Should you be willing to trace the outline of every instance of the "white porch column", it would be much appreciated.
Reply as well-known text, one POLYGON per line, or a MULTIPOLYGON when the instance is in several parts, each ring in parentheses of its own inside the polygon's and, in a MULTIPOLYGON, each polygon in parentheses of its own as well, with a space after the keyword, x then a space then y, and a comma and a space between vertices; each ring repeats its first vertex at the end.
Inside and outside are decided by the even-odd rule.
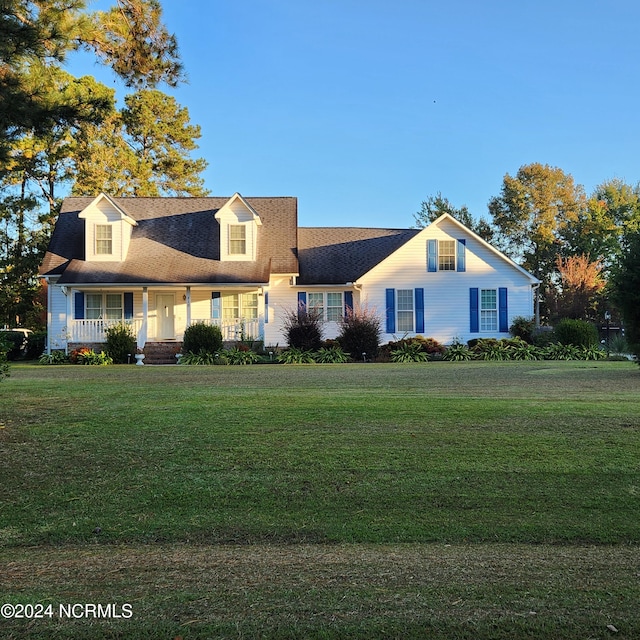
POLYGON ((191 287, 187 285, 186 290, 186 328, 191 326, 191 287))
MULTIPOLYGON (((62 287, 62 290, 66 298, 65 311, 66 315, 64 328, 65 334, 62 338, 64 345, 65 353, 68 353, 68 344, 70 339, 73 340, 73 336, 75 332, 74 322, 75 316, 72 307, 75 296, 75 290, 62 287)), ((51 336, 47 338, 51 341, 51 336)))
POLYGON ((137 346, 142 349, 143 349, 147 340, 148 322, 148 288, 143 286, 142 293, 142 306, 143 318, 140 331, 139 332, 137 340, 137 346))

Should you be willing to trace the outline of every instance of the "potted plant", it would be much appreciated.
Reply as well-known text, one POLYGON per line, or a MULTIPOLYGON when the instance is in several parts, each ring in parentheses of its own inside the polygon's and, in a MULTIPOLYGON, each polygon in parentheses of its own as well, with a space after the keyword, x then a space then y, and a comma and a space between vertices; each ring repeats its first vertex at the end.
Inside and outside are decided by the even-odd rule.
POLYGON ((137 366, 144 366, 144 362, 145 354, 144 354, 142 349, 137 347, 135 357, 137 366))

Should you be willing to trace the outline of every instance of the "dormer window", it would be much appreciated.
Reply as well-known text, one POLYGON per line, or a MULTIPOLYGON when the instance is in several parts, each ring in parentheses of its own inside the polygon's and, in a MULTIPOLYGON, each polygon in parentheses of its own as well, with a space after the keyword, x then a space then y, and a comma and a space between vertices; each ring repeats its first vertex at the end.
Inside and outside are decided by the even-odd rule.
POLYGON ((107 225, 97 224, 95 227, 95 251, 96 255, 110 255, 113 253, 112 234, 112 225, 107 225))
POLYGON ((246 225, 235 225, 231 224, 229 227, 229 255, 246 255, 246 225))
POLYGON ((256 261, 258 240, 258 228, 262 225, 262 221, 253 207, 237 193, 216 212, 215 217, 220 226, 220 261, 256 261))

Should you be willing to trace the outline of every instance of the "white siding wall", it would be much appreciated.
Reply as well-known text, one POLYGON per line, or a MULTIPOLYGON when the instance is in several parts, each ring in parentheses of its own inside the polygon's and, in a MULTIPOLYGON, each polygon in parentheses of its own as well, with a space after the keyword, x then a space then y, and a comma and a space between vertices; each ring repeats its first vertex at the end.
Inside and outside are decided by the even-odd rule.
POLYGON ((268 291, 268 323, 265 323, 265 345, 272 346, 278 345, 281 347, 286 346, 287 342, 282 332, 282 323, 287 310, 295 310, 297 307, 297 292, 291 288, 289 276, 280 276, 271 278, 268 291))
POLYGON ((48 312, 49 316, 48 337, 48 343, 49 349, 65 349, 67 344, 67 298, 64 294, 61 287, 56 284, 49 283, 49 307, 48 312))
POLYGON ((386 289, 424 289, 425 328, 422 334, 444 343, 450 343, 456 338, 464 342, 472 338, 485 337, 505 337, 509 334, 494 332, 470 333, 470 288, 489 289, 508 288, 508 311, 509 325, 514 316, 533 316, 533 308, 531 282, 523 274, 484 245, 452 223, 445 220, 437 226, 431 225, 359 280, 363 285, 363 299, 368 301, 369 306, 375 308, 382 319, 383 343, 403 337, 403 332, 386 333, 386 289), (427 272, 427 239, 456 240, 461 238, 466 239, 466 268, 465 272, 449 271, 427 272))

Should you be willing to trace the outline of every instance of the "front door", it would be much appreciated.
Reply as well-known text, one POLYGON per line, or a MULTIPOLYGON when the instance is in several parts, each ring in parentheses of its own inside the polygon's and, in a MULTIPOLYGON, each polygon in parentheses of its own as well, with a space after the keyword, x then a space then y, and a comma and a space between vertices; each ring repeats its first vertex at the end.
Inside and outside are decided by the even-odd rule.
POLYGON ((174 308, 174 294, 159 294, 156 298, 156 303, 158 323, 158 339, 175 339, 174 308))

